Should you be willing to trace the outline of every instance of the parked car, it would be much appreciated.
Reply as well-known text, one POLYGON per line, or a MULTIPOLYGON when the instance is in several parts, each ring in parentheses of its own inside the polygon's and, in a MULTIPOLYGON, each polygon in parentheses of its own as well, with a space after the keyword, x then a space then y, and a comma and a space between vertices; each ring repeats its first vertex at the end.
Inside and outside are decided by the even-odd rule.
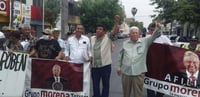
POLYGON ((170 39, 172 42, 174 46, 181 47, 183 45, 188 45, 189 44, 189 40, 191 40, 187 37, 185 37, 181 36, 183 37, 179 36, 174 37, 176 36, 170 38, 170 39))

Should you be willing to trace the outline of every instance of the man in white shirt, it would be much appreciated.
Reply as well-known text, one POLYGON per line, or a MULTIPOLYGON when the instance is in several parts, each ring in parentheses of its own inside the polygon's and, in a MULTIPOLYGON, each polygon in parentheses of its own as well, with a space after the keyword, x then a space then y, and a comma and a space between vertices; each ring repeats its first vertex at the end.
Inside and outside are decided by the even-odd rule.
MULTIPOLYGON (((163 44, 174 45, 170 42, 172 41, 166 36, 161 34, 161 35, 154 40, 154 43, 158 43, 163 44)), ((151 23, 148 28, 150 34, 152 35, 155 29, 155 23, 151 23)))
POLYGON ((83 35, 82 34, 84 30, 84 29, 83 25, 79 24, 76 25, 76 26, 74 35, 72 36, 68 39, 68 43, 67 43, 65 52, 66 60, 67 60, 74 63, 81 63, 88 62, 92 60, 92 56, 91 52, 90 41, 88 37, 83 35))

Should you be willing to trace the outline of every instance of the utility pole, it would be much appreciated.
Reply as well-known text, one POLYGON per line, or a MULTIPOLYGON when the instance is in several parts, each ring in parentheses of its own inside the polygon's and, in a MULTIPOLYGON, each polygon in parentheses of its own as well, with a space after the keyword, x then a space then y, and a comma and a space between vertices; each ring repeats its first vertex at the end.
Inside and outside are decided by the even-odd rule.
POLYGON ((10 4, 11 2, 10 6, 11 4, 10 9, 10 21, 9 28, 12 29, 13 29, 13 24, 14 18, 13 17, 14 13, 13 15, 14 10, 13 12, 14 8, 14 0, 11 0, 10 4))
POLYGON ((64 39, 66 35, 65 35, 68 31, 68 0, 61 0, 60 4, 61 2, 61 38, 64 39))
POLYGON ((44 12, 45 8, 44 10, 45 6, 45 0, 42 0, 43 4, 42 2, 43 6, 42 4, 42 31, 44 31, 45 25, 45 10, 44 12))

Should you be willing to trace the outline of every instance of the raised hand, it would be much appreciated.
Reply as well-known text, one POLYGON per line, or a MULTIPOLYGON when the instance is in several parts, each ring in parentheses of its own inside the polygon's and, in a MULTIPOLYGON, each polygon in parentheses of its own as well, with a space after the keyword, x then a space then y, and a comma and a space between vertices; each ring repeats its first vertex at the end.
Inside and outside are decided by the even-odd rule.
POLYGON ((115 15, 115 22, 119 22, 120 18, 120 16, 119 15, 115 15))

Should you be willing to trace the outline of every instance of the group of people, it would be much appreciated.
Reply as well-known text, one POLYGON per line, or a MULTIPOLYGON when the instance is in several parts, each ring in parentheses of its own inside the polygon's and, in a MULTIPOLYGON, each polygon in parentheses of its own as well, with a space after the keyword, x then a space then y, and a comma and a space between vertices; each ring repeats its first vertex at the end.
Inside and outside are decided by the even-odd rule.
POLYGON ((7 26, 3 26, 0 32, 0 38, 1 46, 1 50, 6 50, 10 53, 14 52, 18 52, 29 53, 30 50, 35 46, 35 42, 37 41, 36 37, 33 35, 35 35, 35 31, 31 30, 31 29, 30 25, 24 25, 24 26, 19 28, 19 30, 13 30, 11 29, 7 26))
MULTIPOLYGON (((43 31, 43 35, 39 38, 37 38, 32 34, 30 25, 24 25, 21 31, 21 34, 19 34, 20 30, 10 33, 9 29, 5 28, 2 28, 2 32, 0 32, 0 50, 7 50, 10 52, 24 52, 28 53, 32 57, 45 58, 49 59, 64 60, 77 64, 81 64, 85 62, 91 62, 91 74, 93 86, 93 97, 109 97, 110 76, 111 72, 112 57, 111 57, 113 46, 112 40, 116 39, 115 36, 119 29, 119 18, 115 18, 114 23, 113 29, 109 32, 107 31, 105 26, 101 24, 96 26, 96 35, 89 37, 83 35, 84 30, 84 26, 81 24, 77 24, 74 32, 72 36, 71 36, 65 41, 59 38, 60 30, 56 28, 52 30, 48 29, 48 28, 43 31), (101 91, 100 83, 102 80, 102 89, 101 91)), ((134 92, 134 97, 142 97, 143 84, 145 75, 145 72, 147 72, 146 59, 147 52, 149 47, 153 42, 158 43, 162 43, 172 45, 170 41, 163 39, 161 33, 161 27, 160 23, 153 23, 149 27, 149 31, 153 32, 151 36, 140 38, 140 31, 138 27, 134 26, 130 28, 130 35, 129 33, 130 38, 125 41, 119 54, 119 64, 116 64, 118 69, 117 70, 117 74, 122 77, 122 81, 123 93, 124 97, 130 97, 132 89, 134 92)), ((151 96, 149 95, 155 94, 155 95, 160 93, 154 93, 155 91, 147 90, 149 97, 156 97, 156 96, 151 96)), ((193 46, 183 47, 188 49, 191 47, 195 50, 193 46)), ((157 96, 158 97, 163 97, 161 96, 157 96)))
POLYGON ((38 38, 32 35, 30 25, 24 25, 20 30, 16 31, 12 31, 8 29, 4 31, 2 28, 0 35, 0 44, 2 41, 2 46, 6 46, 4 47, 6 48, 2 47, 2 50, 9 50, 12 52, 20 52, 29 54, 30 57, 44 58, 48 59, 65 60, 72 63, 77 64, 82 64, 85 62, 90 62, 91 64, 91 72, 93 84, 94 96, 92 97, 108 97, 109 95, 110 78, 111 70, 111 66, 112 60, 111 55, 113 47, 113 43, 111 42, 115 39, 115 34, 118 32, 119 28, 119 18, 115 18, 114 21, 114 25, 111 32, 108 32, 105 25, 101 24, 98 24, 96 28, 96 36, 88 37, 84 35, 83 36, 84 29, 84 25, 80 24, 76 25, 74 33, 65 41, 59 38, 58 37, 60 33, 59 29, 55 28, 52 30, 47 28, 42 32, 42 36, 38 38), (102 79, 103 88, 101 93, 100 83, 102 79), (16 43, 11 45, 10 44, 10 43, 16 43), (11 32, 9 33, 6 32, 11 32))
MULTIPOLYGON (((162 33, 161 24, 155 22, 150 24, 148 28, 149 32, 152 35, 141 38, 139 34, 139 28, 134 26, 130 28, 130 35, 129 33, 130 38, 124 42, 121 50, 119 56, 119 61, 117 65, 118 69, 117 70, 117 74, 122 76, 122 85, 123 93, 124 97, 130 97, 131 95, 132 90, 133 92, 134 97, 142 97, 144 80, 145 73, 147 72, 146 58, 148 49, 149 47, 152 43, 156 43, 168 45, 173 45, 170 40, 165 36, 162 35, 162 33)), ((200 79, 199 73, 199 67, 200 63, 199 62, 199 58, 197 54, 195 54, 195 51, 199 51, 200 49, 198 45, 198 38, 196 37, 192 37, 189 44, 182 45, 181 48, 187 49, 190 50, 184 53, 183 63, 185 68, 184 75, 183 74, 185 80, 189 80, 189 82, 193 82, 193 86, 200 87, 200 82, 197 80, 200 79)), ((147 97, 163 97, 164 95, 163 93, 157 92, 153 90, 147 89, 147 97)))

